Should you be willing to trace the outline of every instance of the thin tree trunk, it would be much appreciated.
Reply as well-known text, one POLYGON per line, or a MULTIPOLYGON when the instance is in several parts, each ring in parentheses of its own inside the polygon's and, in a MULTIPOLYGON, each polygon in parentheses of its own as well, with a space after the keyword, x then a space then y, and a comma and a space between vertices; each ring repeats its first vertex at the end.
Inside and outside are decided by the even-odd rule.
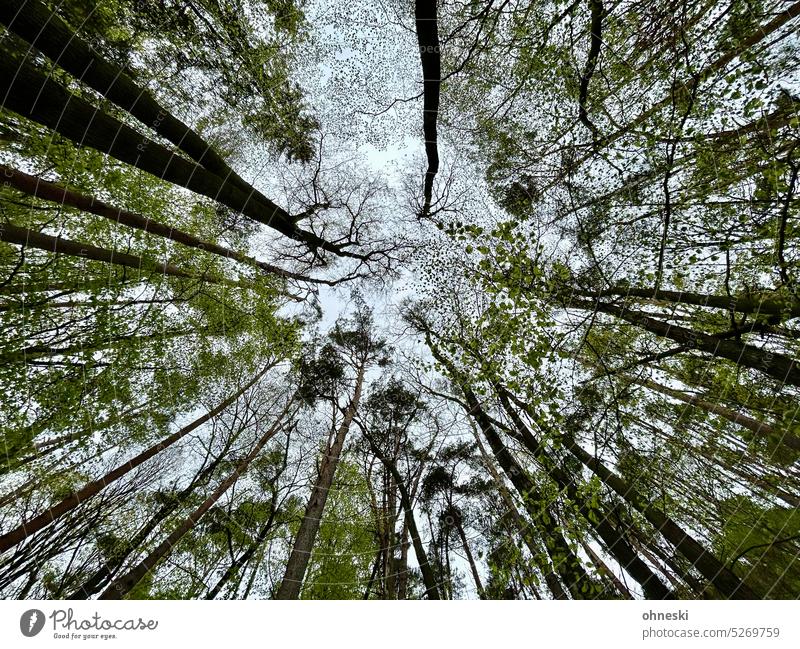
POLYGON ((4 182, 31 196, 69 206, 100 216, 114 222, 171 240, 188 247, 200 249, 212 254, 241 262, 278 276, 308 282, 331 285, 335 282, 328 280, 319 280, 286 270, 215 243, 198 238, 191 234, 174 227, 163 224, 148 217, 112 206, 91 196, 87 196, 7 166, 0 163, 0 176, 4 182))
POLYGON ((344 416, 331 446, 327 449, 322 461, 318 477, 307 506, 290 555, 282 581, 275 596, 276 599, 298 599, 326 503, 346 437, 360 402, 366 366, 366 361, 362 361, 359 367, 353 397, 345 411, 344 416))
POLYGON ((386 502, 386 517, 385 521, 386 539, 386 550, 385 591, 386 599, 394 601, 397 597, 397 577, 396 554, 397 545, 396 538, 397 498, 396 487, 394 477, 388 468, 387 469, 385 484, 386 502))
POLYGON ((625 599, 635 599, 630 591, 610 569, 602 559, 591 547, 586 541, 582 541, 581 545, 597 569, 599 573, 609 579, 615 587, 625 599))
MULTIPOLYGON (((622 478, 616 475, 597 458, 586 451, 569 435, 562 433, 556 437, 570 453, 595 474, 598 478, 638 511, 687 559, 726 597, 738 599, 756 599, 755 594, 749 586, 723 564, 711 553, 663 512, 652 504, 648 503, 622 478)), ((539 447, 538 443, 528 430, 525 437, 532 446, 539 447)), ((533 417, 528 404, 515 399, 515 402, 533 417)))
POLYGON ((608 522, 608 517, 602 503, 593 509, 588 506, 585 498, 581 497, 573 478, 565 473, 537 442, 509 402, 510 393, 498 385, 498 393, 501 403, 517 429, 520 440, 545 469, 553 480, 579 508, 579 512, 594 529, 623 569, 629 572, 634 579, 640 583, 646 596, 653 599, 671 599, 672 594, 659 578, 639 556, 625 539, 623 531, 617 530, 608 522))
POLYGON ((473 434, 480 452, 484 460, 484 464, 492 477, 506 505, 506 513, 512 520, 534 559, 538 564, 547 585, 554 599, 559 600, 565 600, 569 599, 551 565, 543 556, 532 526, 519 512, 513 499, 503 483, 500 475, 497 471, 478 434, 473 427, 473 434), (536 560, 540 556, 544 558, 540 561, 536 560))
POLYGON ((268 520, 260 530, 254 542, 230 564, 218 581, 208 592, 205 599, 210 600, 215 599, 224 586, 230 581, 237 572, 246 566, 266 540, 269 533, 274 527, 274 520, 275 510, 273 509, 268 520))
POLYGON ((705 294, 687 291, 659 290, 631 287, 622 287, 595 292, 577 291, 573 294, 589 298, 611 297, 615 296, 624 297, 630 297, 682 304, 687 304, 714 308, 743 313, 786 317, 786 319, 800 317, 800 302, 796 298, 790 297, 783 299, 771 297, 765 294, 749 294, 733 297, 705 294))
POLYGON ((157 510, 126 544, 126 550, 120 553, 105 563, 87 579, 70 595, 65 599, 74 600, 81 600, 89 598, 103 589, 113 577, 129 556, 139 548, 156 528, 198 489, 207 485, 216 469, 224 458, 221 454, 217 459, 199 473, 188 486, 171 499, 160 506, 157 510))
POLYGON ((372 570, 371 575, 364 593, 363 598, 364 600, 368 600, 380 566, 382 561, 383 555, 383 548, 380 546, 376 555, 372 570))
MULTIPOLYGON (((543 531, 545 546, 558 573, 575 599, 592 598, 596 596, 595 585, 566 541, 557 528, 556 519, 551 507, 547 506, 542 495, 505 445, 480 406, 476 396, 465 383, 460 382, 460 387, 463 392, 471 414, 476 420, 498 463, 519 493, 529 514, 543 531)), ((446 363, 438 352, 434 350, 434 355, 441 362, 446 363)))
POLYGON ((409 530, 407 522, 404 519, 400 540, 400 556, 397 565, 398 600, 407 600, 408 584, 408 551, 411 544, 409 537, 409 530))
POLYGON ((47 510, 0 537, 0 553, 4 552, 37 532, 75 508, 81 503, 97 494, 110 484, 124 476, 137 467, 172 445, 197 428, 219 414, 238 399, 244 392, 254 385, 275 363, 270 363, 250 381, 222 402, 218 406, 160 442, 143 451, 127 462, 96 480, 89 483, 79 490, 47 510))
MULTIPOLYGON (((253 543, 229 566, 213 588, 209 590, 205 599, 214 600, 221 590, 239 571, 244 569, 263 545, 274 526, 275 517, 278 512, 278 497, 279 491, 277 487, 273 487, 268 519, 262 527, 253 543)), ((288 461, 290 435, 288 433, 280 470, 276 474, 274 478, 276 482, 285 471, 288 461)))
POLYGON ((167 556, 180 541, 186 533, 193 529, 205 513, 217 502, 248 468, 251 462, 258 456, 265 445, 281 427, 285 416, 295 399, 291 399, 274 424, 258 441, 252 450, 242 461, 238 463, 233 471, 201 505, 193 512, 160 544, 136 566, 124 575, 117 579, 100 595, 99 599, 121 599, 134 588, 149 571, 153 569, 160 560, 167 556))
POLYGON ((694 406, 707 412, 715 414, 760 436, 769 436, 794 450, 800 450, 800 438, 788 432, 780 434, 770 425, 725 407, 705 400, 700 397, 664 386, 650 379, 643 379, 627 376, 628 380, 652 390, 694 406))
POLYGON ((792 358, 747 344, 662 321, 640 312, 632 311, 622 307, 602 302, 587 302, 573 301, 567 305, 572 308, 578 308, 590 311, 596 310, 619 318, 639 326, 653 334, 675 341, 689 349, 697 349, 713 356, 727 359, 740 366, 756 370, 775 378, 782 383, 800 386, 800 367, 792 358))
POLYGON ((456 528, 468 561, 479 598, 483 600, 487 599, 483 585, 472 553, 461 521, 457 520, 455 523, 456 528))
POLYGON ((395 464, 388 458, 384 454, 374 442, 366 429, 362 427, 365 437, 370 445, 372 451, 383 464, 394 480, 401 497, 401 506, 404 512, 405 522, 408 529, 420 569, 425 587, 425 595, 430 599, 440 599, 435 574, 430 564, 418 530, 413 512, 413 504, 404 481, 395 464))
POLYGON ((247 469, 250 464, 258 455, 266 444, 279 429, 283 420, 291 405, 291 400, 273 426, 258 441, 253 449, 242 461, 238 463, 233 471, 200 506, 189 515, 176 529, 136 566, 115 581, 100 595, 99 599, 121 599, 135 587, 149 571, 153 569, 160 560, 167 556, 188 531, 194 528, 197 523, 209 509, 214 506, 247 469))
POLYGON ((7 223, 0 223, 0 240, 27 248, 34 248, 53 253, 82 258, 164 275, 203 281, 215 284, 230 286, 243 286, 244 284, 222 278, 186 271, 172 264, 158 262, 145 258, 59 237, 55 237, 30 229, 7 223))
POLYGON ((32 360, 50 357, 101 351, 119 343, 126 342, 135 344, 181 337, 197 333, 212 333, 210 332, 199 332, 191 330, 178 331, 143 335, 128 334, 105 340, 89 341, 64 347, 51 347, 47 345, 35 345, 26 347, 20 350, 6 354, 0 354, 0 363, 27 362, 32 360))

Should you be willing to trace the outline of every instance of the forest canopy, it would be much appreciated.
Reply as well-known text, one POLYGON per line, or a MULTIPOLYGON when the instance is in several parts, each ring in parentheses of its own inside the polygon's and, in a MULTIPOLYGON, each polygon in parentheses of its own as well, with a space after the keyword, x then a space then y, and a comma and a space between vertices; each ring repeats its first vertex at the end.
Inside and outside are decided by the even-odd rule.
POLYGON ((90 0, 3 0, 0 9, 0 597, 22 599, 796 599, 800 589, 800 3, 783 0, 412 0, 90 0))

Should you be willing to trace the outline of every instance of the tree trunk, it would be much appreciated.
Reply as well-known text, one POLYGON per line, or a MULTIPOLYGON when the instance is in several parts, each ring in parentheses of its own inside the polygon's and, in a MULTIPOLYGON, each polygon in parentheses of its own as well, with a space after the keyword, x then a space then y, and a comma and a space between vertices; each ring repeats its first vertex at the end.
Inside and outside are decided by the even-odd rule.
POLYGON ((241 286, 244 284, 222 278, 186 271, 168 263, 161 263, 141 257, 94 246, 89 244, 47 235, 37 231, 7 223, 0 223, 0 240, 27 248, 34 248, 53 253, 93 260, 135 269, 139 271, 190 279, 228 286, 241 286))
POLYGON ((770 425, 725 407, 705 400, 700 397, 666 387, 650 379, 643 379, 627 376, 627 379, 637 384, 719 416, 731 422, 749 430, 760 436, 770 436, 792 449, 800 451, 800 438, 788 432, 780 434, 770 425))
POLYGON ((37 0, 6 0, 0 8, 0 21, 12 31, 35 47, 76 78, 101 94, 176 146, 199 164, 224 179, 228 179, 260 202, 266 202, 266 198, 237 175, 206 141, 185 124, 172 115, 154 99, 148 90, 137 85, 123 69, 98 56, 94 49, 71 30, 69 26, 52 10, 37 0))
POLYGON ((254 385, 275 363, 271 363, 258 373, 255 377, 236 392, 221 402, 218 406, 160 442, 143 451, 127 462, 96 480, 89 483, 73 494, 47 510, 0 537, 0 553, 4 552, 37 532, 75 508, 80 504, 98 493, 110 484, 127 474, 137 467, 153 457, 220 413, 233 403, 247 390, 254 385))
POLYGON ((575 440, 563 434, 561 438, 565 447, 603 482, 637 510, 707 579, 725 596, 732 599, 755 599, 756 595, 749 586, 731 571, 710 552, 658 508, 646 502, 626 481, 615 474, 596 458, 579 446, 575 440))
POLYGON ((494 466, 477 432, 473 427, 473 433, 478 447, 484 460, 484 464, 492 477, 506 505, 506 513, 511 519, 537 564, 554 599, 561 600, 569 599, 550 563, 543 557, 535 531, 530 523, 524 519, 517 509, 515 502, 503 483, 501 477, 494 466), (541 561, 536 559, 542 557, 541 561))
MULTIPOLYGON (((598 478, 638 511, 707 579, 726 597, 734 599, 755 599, 756 595, 745 583, 663 512, 653 505, 647 502, 622 478, 616 475, 599 460, 586 451, 569 434, 563 433, 555 436, 569 452, 594 473, 598 478)), ((514 400, 532 417, 528 404, 514 400)), ((540 446, 528 430, 529 443, 540 446)))
POLYGON ((542 504, 545 500, 526 473, 503 443, 469 387, 462 383, 461 387, 469 407, 500 466, 518 491, 529 514, 543 533, 545 546, 558 573, 576 599, 596 597, 595 585, 557 528, 556 519, 551 507, 542 504))
POLYGON ((577 556, 573 552, 557 527, 557 521, 551 507, 544 504, 545 500, 536 487, 505 445, 461 373, 443 356, 433 341, 429 330, 424 328, 426 342, 436 360, 449 370, 452 379, 459 387, 464 395, 468 412, 476 421, 500 466, 519 493, 526 509, 543 533, 545 547, 558 573, 576 599, 596 597, 594 581, 589 577, 577 556))
POLYGON ((479 598, 483 600, 487 599, 474 558, 471 551, 463 526, 460 520, 456 520, 455 525, 465 553, 467 558, 479 598))
POLYGON ((748 294, 732 297, 704 294, 687 291, 659 290, 631 287, 620 287, 597 292, 577 291, 573 294, 589 298, 595 298, 617 296, 625 298, 630 297, 667 302, 678 304, 686 304, 727 310, 736 312, 760 315, 779 316, 787 319, 800 317, 800 301, 792 297, 784 299, 770 297, 766 294, 748 294))
POLYGON ((366 366, 366 361, 362 361, 358 370, 353 398, 348 405, 341 423, 332 444, 326 451, 322 461, 318 477, 309 500, 288 561, 283 579, 275 596, 276 599, 298 599, 326 503, 346 437, 360 402, 366 366))
POLYGON ((8 50, 2 49, 0 53, 0 92, 5 98, 4 107, 51 129, 80 146, 88 146, 151 174, 156 177, 212 199, 277 231, 292 239, 304 242, 311 250, 321 248, 340 255, 340 248, 326 242, 312 233, 297 228, 291 216, 272 202, 266 205, 254 200, 251 194, 243 191, 229 179, 225 180, 194 162, 184 158, 96 108, 8 50))
POLYGON ((573 302, 567 306, 592 311, 596 310, 622 319, 639 326, 653 334, 675 341, 689 349, 697 349, 713 356, 727 359, 738 365, 759 371, 774 378, 782 383, 800 386, 800 368, 794 360, 787 356, 733 340, 725 339, 712 334, 708 334, 657 319, 640 312, 631 311, 625 308, 601 302, 589 303, 573 302))
POLYGON ((187 532, 194 528, 203 515, 219 500, 247 469, 252 461, 258 456, 265 445, 281 427, 285 416, 295 399, 291 399, 274 424, 258 441, 250 453, 240 462, 236 466, 232 472, 203 503, 178 526, 171 534, 137 565, 124 575, 117 579, 100 595, 99 599, 121 599, 136 586, 147 573, 155 567, 158 562, 169 554, 187 532))
MULTIPOLYGON (((428 599, 440 599, 435 574, 430 564, 418 530, 413 512, 413 504, 404 481, 395 464, 383 454, 364 428, 361 428, 374 454, 384 465, 394 480, 401 497, 401 506, 404 512, 405 520, 420 568, 428 599)), ((395 569, 394 562, 390 562, 391 569, 395 569)))
POLYGON ((11 186, 31 196, 69 206, 107 219, 111 221, 171 240, 186 246, 203 250, 209 253, 241 262, 278 276, 304 281, 331 285, 331 281, 314 279, 303 275, 291 272, 223 246, 200 239, 189 233, 154 220, 148 217, 112 206, 93 197, 84 195, 7 166, 0 164, 0 177, 11 186))
POLYGON ((578 507, 581 514, 594 529, 605 544, 607 549, 624 569, 641 585, 646 597, 653 599, 671 599, 673 595, 660 579, 638 555, 626 540, 624 530, 617 530, 609 522, 606 508, 601 505, 593 510, 580 495, 573 478, 563 471, 536 440, 517 412, 513 408, 508 399, 514 397, 502 387, 497 385, 498 393, 501 403, 517 429, 520 440, 546 470, 554 481, 578 507))
POLYGON ((171 499, 160 506, 157 510, 126 544, 126 550, 105 563, 88 578, 84 581, 82 585, 66 598, 70 600, 84 600, 101 591, 108 583, 130 555, 137 550, 157 527, 198 489, 207 485, 216 469, 224 458, 220 455, 217 459, 199 473, 188 486, 171 499))
MULTIPOLYGON (((279 491, 277 487, 273 487, 268 519, 262 527, 253 543, 248 547, 246 551, 240 554, 225 571, 214 587, 209 590, 205 599, 214 600, 221 590, 239 571, 244 569, 263 545, 274 526, 275 517, 278 512, 278 497, 279 491)), ((287 467, 290 437, 287 433, 287 439, 280 471, 276 473, 275 483, 284 472, 287 467)), ((238 583, 233 591, 238 590, 238 583)))
POLYGON ((600 574, 610 580, 615 587, 625 599, 635 599, 630 591, 610 569, 602 559, 585 540, 581 544, 600 574))

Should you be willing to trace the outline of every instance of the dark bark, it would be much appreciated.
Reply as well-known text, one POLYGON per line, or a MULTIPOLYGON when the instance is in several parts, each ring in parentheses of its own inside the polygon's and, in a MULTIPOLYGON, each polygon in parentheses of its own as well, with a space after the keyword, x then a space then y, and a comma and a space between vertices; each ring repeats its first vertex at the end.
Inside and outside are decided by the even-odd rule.
POLYGON ((477 398, 461 375, 441 354, 431 339, 430 334, 426 332, 427 343, 435 358, 450 370, 452 378, 458 385, 464 395, 469 414, 475 419, 501 468, 519 493, 529 514, 543 533, 545 547, 558 573, 576 599, 591 597, 594 592, 594 583, 557 528, 555 515, 551 508, 545 504, 538 506, 533 501, 544 504, 544 499, 536 487, 505 445, 496 430, 490 418, 486 415, 477 398))
POLYGON ((759 371, 774 378, 780 382, 800 386, 800 368, 793 359, 785 355, 756 347, 736 340, 732 340, 663 321, 640 312, 632 311, 623 307, 603 302, 590 302, 570 301, 568 307, 600 312, 615 316, 640 327, 657 336, 673 340, 688 349, 696 349, 716 357, 725 358, 740 366, 759 371))
POLYGON ((686 304, 727 310, 742 313, 789 318, 795 318, 800 317, 800 301, 791 295, 784 298, 772 297, 764 293, 747 294, 730 297, 726 296, 705 294, 688 291, 665 290, 661 289, 657 290, 638 287, 619 287, 594 293, 586 291, 577 291, 573 294, 591 298, 610 297, 636 298, 669 302, 677 304, 686 304))
POLYGON ((602 0, 589 0, 589 5, 591 12, 590 43, 590 48, 585 67, 580 79, 579 96, 579 120, 591 131, 593 138, 597 137, 597 128, 589 118, 586 106, 589 87, 599 56, 602 42, 602 22, 604 11, 602 0))
POLYGON ((34 248, 49 252, 112 264, 147 272, 175 277, 205 281, 210 283, 237 286, 237 282, 213 276, 186 271, 171 264, 158 262, 145 258, 59 237, 55 237, 30 229, 7 223, 0 223, 0 240, 27 248, 34 248))
POLYGON ((423 129, 428 167, 425 175, 424 186, 424 201, 422 215, 428 215, 431 207, 434 180, 439 168, 437 129, 437 123, 440 99, 441 73, 441 55, 438 31, 437 0, 415 0, 415 15, 416 29, 423 76, 423 129))
POLYGON ((484 447, 476 430, 473 429, 475 441, 484 460, 485 466, 492 477, 506 507, 506 511, 502 518, 507 529, 512 525, 520 535, 540 569, 547 585, 554 599, 561 600, 569 599, 551 565, 542 555, 536 531, 530 523, 524 519, 517 509, 513 499, 503 483, 500 475, 497 471, 484 447), (537 560, 540 556, 543 560, 537 560))
POLYGON ((241 179, 213 149, 209 144, 190 128, 172 115, 154 99, 148 90, 137 85, 123 69, 100 57, 90 45, 84 41, 52 10, 37 0, 5 0, 0 8, 0 22, 78 79, 101 94, 176 146, 199 164, 224 179, 228 179, 256 200, 269 206, 269 202, 250 185, 241 179))
POLYGON ((5 49, 0 49, 0 95, 4 96, 4 107, 51 129, 80 146, 88 146, 166 181, 186 188, 198 194, 203 195, 278 231, 289 238, 304 242, 311 250, 322 249, 338 254, 343 254, 340 248, 326 242, 312 233, 297 228, 291 215, 272 202, 268 205, 254 200, 252 195, 242 190, 229 179, 225 180, 194 162, 186 159, 103 112, 73 93, 32 65, 5 49))
POLYGON ((790 448, 794 450, 800 450, 800 438, 788 432, 780 434, 770 425, 725 407, 708 401, 700 397, 664 386, 650 379, 640 379, 633 377, 626 377, 637 384, 696 407, 706 412, 715 414, 760 436, 769 436, 790 448))
MULTIPOLYGON (((583 449, 572 436, 565 432, 555 436, 566 449, 626 502, 639 512, 707 579, 725 596, 732 599, 755 599, 756 595, 751 588, 689 534, 662 511, 644 499, 632 486, 605 466, 600 460, 583 449)), ((533 416, 527 404, 515 400, 529 415, 533 416)), ((529 443, 540 446, 531 433, 529 443)))
POLYGON ((105 587, 130 555, 138 550, 156 528, 174 512, 198 489, 207 485, 216 469, 224 457, 220 455, 194 478, 188 486, 160 506, 156 511, 126 544, 126 548, 108 560, 88 578, 70 595, 65 599, 74 600, 80 600, 87 599, 99 592, 105 587))
POLYGON ((481 579, 472 553, 468 541, 462 522, 460 520, 456 520, 455 525, 457 531, 467 558, 479 598, 483 600, 487 599, 481 579))
POLYGON ((425 335, 427 344, 435 359, 448 369, 452 380, 458 385, 464 396, 467 411, 475 420, 488 443, 499 465, 522 498, 523 504, 536 525, 542 532, 545 548, 558 573, 574 597, 580 599, 594 596, 595 585, 557 528, 555 515, 551 508, 545 504, 539 507, 532 501, 546 502, 527 474, 505 445, 497 432, 491 419, 485 412, 463 376, 442 354, 433 341, 430 332, 425 324, 417 322, 425 335))
POLYGON ((590 544, 584 541, 582 546, 600 574, 609 580, 625 599, 635 599, 630 591, 610 569, 602 559, 593 549, 590 544))
POLYGON ((209 600, 215 599, 224 586, 242 569, 252 560, 256 553, 265 542, 270 532, 274 527, 274 520, 275 510, 273 509, 268 520, 261 528, 254 542, 231 563, 215 585, 209 591, 205 598, 209 600))
MULTIPOLYGON (((430 599, 440 599, 435 574, 430 563, 419 533, 413 511, 413 504, 402 476, 393 461, 386 456, 368 434, 366 428, 362 427, 365 437, 370 445, 372 451, 378 459, 382 462, 393 478, 401 497, 401 505, 420 569, 425 587, 425 595, 430 599)), ((394 565, 389 568, 394 570, 394 565)))
MULTIPOLYGON (((269 534, 275 528, 275 518, 278 511, 278 501, 279 489, 273 485, 270 503, 270 512, 267 520, 259 531, 255 539, 246 550, 237 557, 225 571, 214 587, 210 589, 205 598, 212 601, 229 581, 247 566, 265 542, 269 534)), ((275 483, 286 469, 288 459, 290 435, 287 435, 281 466, 275 477, 275 483)), ((234 592, 239 589, 237 583, 234 592)))
POLYGON ((638 511, 707 579, 725 596, 732 599, 756 599, 755 592, 710 552, 658 508, 647 502, 624 480, 615 474, 596 458, 587 452, 568 436, 562 436, 562 442, 567 449, 608 486, 638 511))
POLYGON ((593 510, 588 507, 584 499, 579 494, 573 479, 555 463, 544 448, 537 441, 509 402, 512 395, 498 385, 498 392, 501 403, 513 422, 519 434, 519 439, 538 461, 556 483, 578 507, 581 514, 594 529, 622 568, 626 570, 641 586, 646 597, 652 599, 670 599, 674 596, 661 580, 639 556, 626 540, 624 530, 619 530, 609 523, 608 509, 602 505, 593 510))

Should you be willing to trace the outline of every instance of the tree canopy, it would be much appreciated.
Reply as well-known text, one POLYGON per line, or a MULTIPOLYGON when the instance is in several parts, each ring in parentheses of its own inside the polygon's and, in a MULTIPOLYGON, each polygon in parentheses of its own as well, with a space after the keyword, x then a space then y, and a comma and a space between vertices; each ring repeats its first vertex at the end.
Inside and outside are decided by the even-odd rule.
POLYGON ((354 4, 325 0, 3 0, 0 11, 0 596, 23 599, 796 599, 800 589, 800 2, 777 0, 549 0, 377 0, 354 4))

